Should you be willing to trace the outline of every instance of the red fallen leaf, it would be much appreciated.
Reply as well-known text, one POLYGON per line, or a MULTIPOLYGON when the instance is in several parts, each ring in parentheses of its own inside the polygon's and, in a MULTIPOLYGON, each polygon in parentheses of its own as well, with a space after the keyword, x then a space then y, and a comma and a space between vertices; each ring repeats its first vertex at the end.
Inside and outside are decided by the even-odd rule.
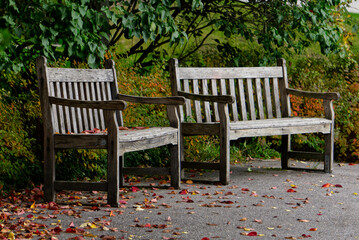
POLYGON ((233 204, 233 202, 231 201, 222 201, 219 203, 229 204, 233 204))
POLYGON ((27 217, 28 218, 32 218, 34 216, 32 214, 28 214, 27 217))
POLYGON ((343 188, 344 187, 340 184, 335 184, 335 187, 339 188, 343 188))
POLYGON ((127 201, 123 200, 119 200, 119 203, 122 204, 127 204, 127 201))
POLYGON ((317 228, 310 228, 309 231, 317 231, 317 228))
POLYGON ((188 191, 185 189, 184 189, 180 191, 179 194, 184 195, 188 194, 188 191))
POLYGON ((247 188, 242 188, 241 191, 249 191, 249 189, 247 188))
POLYGON ((310 235, 302 234, 303 239, 304 238, 309 238, 313 236, 310 235))
POLYGON ((291 188, 292 189, 288 189, 287 192, 297 192, 297 191, 291 188))
POLYGON ((152 225, 148 223, 144 225, 144 227, 151 228, 152 226, 152 225))
POLYGON ((66 233, 76 233, 76 228, 73 228, 71 227, 66 229, 66 233))
POLYGON ((58 226, 54 228, 54 232, 57 234, 58 234, 63 230, 58 226))
POLYGON ((135 192, 139 191, 139 188, 137 187, 131 187, 131 189, 129 189, 133 192, 135 192))
POLYGON ((353 166, 357 165, 354 163, 349 163, 348 165, 353 166))
POLYGON ((211 240, 209 238, 205 237, 200 240, 211 240))
POLYGON ((49 202, 48 205, 48 209, 51 210, 59 210, 59 209, 58 205, 54 202, 49 202))
POLYGON ((325 183, 327 184, 322 185, 322 188, 328 188, 332 186, 333 185, 329 183, 325 183))
POLYGON ((120 130, 129 130, 127 129, 129 128, 125 127, 120 126, 119 129, 120 130))
POLYGON ((110 216, 116 216, 113 212, 112 210, 109 215, 110 216))
POLYGON ((91 210, 98 211, 101 209, 97 206, 93 206, 92 205, 91 210))
POLYGON ((132 129, 140 130, 147 129, 149 127, 135 127, 132 129))
POLYGON ((247 236, 258 236, 257 232, 249 232, 247 236))

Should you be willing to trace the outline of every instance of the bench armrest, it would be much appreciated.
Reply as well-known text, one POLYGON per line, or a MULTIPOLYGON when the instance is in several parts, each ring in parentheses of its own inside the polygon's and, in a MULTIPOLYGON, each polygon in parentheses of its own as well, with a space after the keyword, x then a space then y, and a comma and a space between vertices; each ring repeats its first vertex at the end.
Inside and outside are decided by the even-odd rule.
POLYGON ((234 97, 230 95, 209 95, 197 94, 189 93, 181 91, 178 91, 178 95, 189 99, 194 100, 204 101, 221 103, 225 104, 229 104, 234 103, 234 97))
POLYGON ((135 103, 152 104, 174 105, 183 105, 185 102, 185 98, 183 97, 178 96, 164 97, 145 97, 133 96, 129 95, 117 94, 117 99, 121 100, 135 103))
POLYGON ((340 98, 340 94, 335 92, 327 93, 313 92, 298 90, 290 88, 286 88, 287 95, 288 94, 290 94, 298 96, 313 98, 321 99, 326 100, 337 100, 340 98))
POLYGON ((88 108, 98 109, 109 110, 124 110, 127 106, 126 102, 119 100, 107 100, 95 101, 77 100, 67 99, 55 97, 49 97, 49 102, 50 104, 54 104, 71 107, 88 108))

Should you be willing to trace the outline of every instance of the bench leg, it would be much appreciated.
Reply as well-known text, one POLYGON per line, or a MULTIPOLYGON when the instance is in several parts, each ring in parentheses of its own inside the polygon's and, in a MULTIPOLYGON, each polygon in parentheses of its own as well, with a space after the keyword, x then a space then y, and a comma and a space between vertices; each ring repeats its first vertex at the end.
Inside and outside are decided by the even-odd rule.
POLYGON ((171 145, 169 146, 170 154, 170 166, 171 182, 171 186, 175 188, 180 188, 181 178, 181 166, 180 161, 181 157, 180 150, 180 145, 171 145))
POLYGON ((283 135, 282 137, 281 154, 281 165, 282 169, 287 169, 289 168, 288 163, 289 158, 290 144, 291 135, 283 135))
POLYGON ((324 160, 324 172, 327 173, 331 173, 333 169, 334 151, 334 137, 333 133, 329 133, 331 134, 324 134, 325 143, 324 160))
POLYGON ((107 178, 108 188, 107 192, 108 204, 109 204, 113 207, 118 207, 119 205, 119 176, 119 157, 116 151, 109 151, 108 154, 108 163, 107 178))
POLYGON ((223 138, 225 139, 221 139, 220 144, 220 174, 220 181, 223 185, 227 185, 229 184, 230 174, 230 142, 228 138, 223 138))
MULTIPOLYGON (((180 152, 180 161, 181 163, 184 162, 184 137, 181 133, 180 138, 180 144, 179 148, 180 152)), ((185 172, 183 168, 182 169, 182 165, 180 165, 180 177, 183 178, 185 177, 185 173, 184 175, 185 172)))
POLYGON ((119 186, 122 187, 123 187, 125 183, 124 176, 123 167, 124 169, 124 156, 120 156, 119 159, 119 186))
POLYGON ((54 202, 55 200, 55 191, 54 187, 55 175, 55 153, 54 146, 51 140, 49 139, 45 139, 44 146, 44 198, 45 202, 54 202))

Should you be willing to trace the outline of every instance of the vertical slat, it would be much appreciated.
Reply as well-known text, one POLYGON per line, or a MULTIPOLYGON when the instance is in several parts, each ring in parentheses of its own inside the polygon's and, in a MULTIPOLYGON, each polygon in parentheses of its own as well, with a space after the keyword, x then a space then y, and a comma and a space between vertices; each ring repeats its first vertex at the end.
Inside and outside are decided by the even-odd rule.
MULTIPOLYGON (((63 108, 64 112, 64 117, 65 129, 66 133, 70 133, 72 132, 71 119, 69 108, 69 107, 66 106, 63 108)), ((68 99, 68 87, 67 83, 63 82, 62 83, 61 85, 62 89, 62 97, 66 99, 68 99)))
POLYGON ((247 96, 248 96, 250 112, 251 120, 256 120, 255 107, 254 100, 253 87, 252 83, 252 79, 248 78, 247 81, 247 96))
MULTIPOLYGON (((58 113, 58 117, 59 127, 60 133, 66 133, 64 121, 64 114, 62 105, 57 107, 58 113)), ((62 97, 61 93, 61 89, 60 84, 59 82, 56 82, 56 97, 62 97)))
MULTIPOLYGON (((76 112, 76 116, 78 127, 78 132, 81 132, 85 130, 83 126, 83 122, 82 117, 81 110, 80 108, 76 108, 75 110, 76 112)), ((80 94, 79 92, 78 83, 74 83, 73 86, 74 92, 74 96, 73 94, 74 99, 79 100, 80 98, 79 94, 80 94)))
POLYGON ((263 103, 262 94, 261 79, 257 78, 256 79, 256 92, 258 108, 259 116, 260 119, 264 119, 264 114, 263 103))
MULTIPOLYGON (((70 120, 72 124, 72 129, 74 133, 78 133, 77 121, 76 110, 74 107, 70 107, 70 120)), ((71 82, 69 82, 68 85, 68 98, 70 99, 74 99, 73 86, 74 84, 71 82)))
POLYGON ((238 79, 238 86, 239 94, 240 104, 241 108, 242 120, 246 120, 248 119, 247 116, 246 103, 246 99, 244 89, 243 79, 238 79))
MULTIPOLYGON (((202 123, 201 107, 200 102, 195 100, 194 103, 194 107, 196 119, 197 123, 202 123)), ((192 83, 193 87, 193 93, 195 94, 199 94, 199 88, 198 81, 197 79, 193 79, 192 83)))
MULTIPOLYGON (((82 111, 82 117, 84 130, 90 130, 90 128, 88 120, 88 116, 87 109, 83 108, 82 111)), ((80 92, 80 100, 86 100, 85 91, 84 87, 85 83, 81 82, 80 84, 79 82, 80 92)))
MULTIPOLYGON (((93 109, 87 109, 88 117, 89 124, 90 130, 94 129, 94 123, 93 119, 94 121, 93 114, 93 109)), ((90 85, 87 81, 84 85, 85 87, 86 100, 92 100, 91 94, 90 91, 90 85)))
MULTIPOLYGON (((52 103, 51 110, 53 125, 53 131, 56 133, 60 131, 59 128, 57 107, 54 103, 53 105, 52 103)), ((55 89, 54 82, 49 82, 49 88, 50 96, 56 96, 55 93, 55 89)))
MULTIPOLYGON (((191 104, 190 100, 186 100, 185 107, 186 117, 191 119, 192 117, 192 113, 191 104)), ((189 81, 186 79, 184 79, 183 82, 183 86, 184 92, 190 93, 189 85, 189 81)))
POLYGON ((269 78, 265 78, 264 80, 265 96, 267 112, 267 118, 273 118, 272 102, 271 97, 270 85, 269 78))
POLYGON ((229 87, 230 95, 234 97, 234 103, 230 106, 232 106, 232 109, 233 121, 238 121, 238 116, 237 105, 237 101, 235 87, 235 83, 234 79, 229 79, 229 87))
MULTIPOLYGON (((217 83, 216 79, 212 79, 211 81, 211 85, 212 95, 218 95, 217 84, 217 83)), ((219 121, 219 118, 218 105, 215 101, 213 104, 214 111, 215 121, 219 121)))
MULTIPOLYGON (((93 101, 99 100, 98 97, 97 92, 96 94, 95 84, 94 82, 90 82, 90 92, 91 100, 95 100, 93 101)), ((93 109, 92 112, 93 113, 94 127, 98 128, 100 129, 101 127, 99 122, 99 118, 98 109, 93 109)))
MULTIPOLYGON (((209 102, 205 101, 204 102, 204 110, 205 114, 206 122, 211 122, 211 119, 210 106, 209 102)), ((208 95, 209 93, 208 85, 208 81, 207 79, 203 79, 202 82, 202 91, 203 95, 208 95)))
MULTIPOLYGON (((105 93, 104 89, 105 87, 105 83, 103 82, 97 84, 99 85, 97 89, 98 89, 98 94, 100 99, 102 100, 106 100, 105 97, 106 96, 105 93)), ((105 126, 103 111, 103 110, 99 110, 99 115, 101 124, 101 128, 103 129, 107 128, 105 126)))
POLYGON ((277 118, 281 118, 281 113, 280 104, 279 93, 278 82, 278 78, 273 78, 273 91, 275 107, 276 112, 276 116, 277 118))

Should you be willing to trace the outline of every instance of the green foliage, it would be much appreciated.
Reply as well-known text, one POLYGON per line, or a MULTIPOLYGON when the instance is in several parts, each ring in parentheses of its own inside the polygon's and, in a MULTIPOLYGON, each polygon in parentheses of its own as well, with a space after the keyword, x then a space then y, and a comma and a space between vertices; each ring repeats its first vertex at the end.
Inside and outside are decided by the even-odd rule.
POLYGON ((100 180, 106 178, 107 174, 107 152, 104 150, 90 150, 71 150, 61 151, 57 152, 56 157, 57 162, 56 171, 56 175, 58 180, 75 180, 79 179, 81 180, 85 179, 100 180))
POLYGON ((5 92, 0 92, 0 109, 2 109, 0 115, 0 186, 7 190, 14 188, 25 187, 32 181, 39 181, 42 174, 42 165, 35 156, 36 156, 37 145, 34 138, 29 137, 23 120, 19 110, 21 106, 19 101, 8 103, 3 102, 1 97, 5 92))

